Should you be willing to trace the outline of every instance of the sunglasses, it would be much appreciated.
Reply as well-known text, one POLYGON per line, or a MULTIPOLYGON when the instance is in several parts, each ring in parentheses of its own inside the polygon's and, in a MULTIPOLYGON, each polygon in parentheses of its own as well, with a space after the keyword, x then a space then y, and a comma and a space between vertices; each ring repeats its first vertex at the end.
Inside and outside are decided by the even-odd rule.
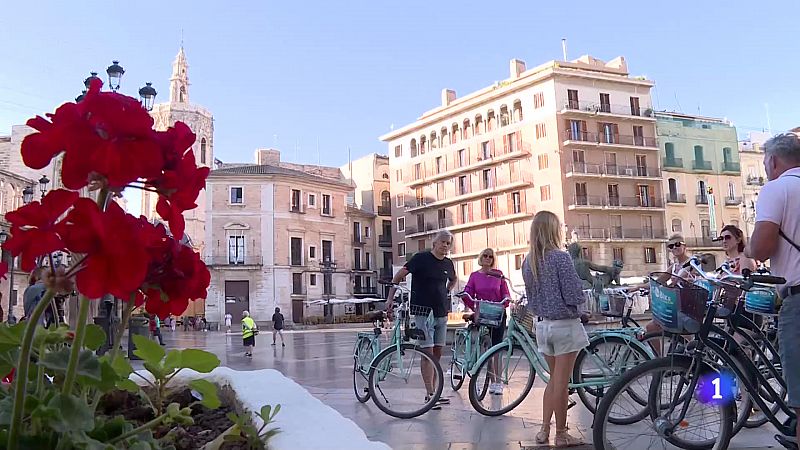
POLYGON ((669 244, 668 243, 667 248, 670 249, 670 250, 679 248, 683 246, 684 244, 681 242, 677 242, 679 243, 669 244))
POLYGON ((493 261, 494 257, 495 256, 490 255, 481 255, 482 258, 492 259, 493 261))
POLYGON ((727 235, 723 235, 720 237, 724 240, 730 240, 734 238, 735 237, 729 234, 727 235))

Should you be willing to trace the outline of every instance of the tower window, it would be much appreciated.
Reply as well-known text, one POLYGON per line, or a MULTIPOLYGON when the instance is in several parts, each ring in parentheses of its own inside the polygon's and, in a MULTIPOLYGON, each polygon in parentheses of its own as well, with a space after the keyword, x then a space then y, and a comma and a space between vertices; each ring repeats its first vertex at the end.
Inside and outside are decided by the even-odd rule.
POLYGON ((205 137, 201 139, 200 150, 200 159, 202 164, 206 164, 206 160, 207 158, 206 154, 207 144, 205 137))

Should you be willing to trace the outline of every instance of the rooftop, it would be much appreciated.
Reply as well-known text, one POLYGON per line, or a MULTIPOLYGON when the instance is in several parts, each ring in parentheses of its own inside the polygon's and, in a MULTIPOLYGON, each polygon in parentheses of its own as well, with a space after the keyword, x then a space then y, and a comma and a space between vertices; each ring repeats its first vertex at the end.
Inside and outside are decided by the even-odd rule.
POLYGON ((335 185, 342 187, 352 187, 342 180, 337 180, 330 178, 311 174, 298 170, 290 169, 267 164, 259 164, 237 165, 226 166, 210 172, 209 178, 215 178, 233 175, 280 175, 303 178, 312 181, 335 185))

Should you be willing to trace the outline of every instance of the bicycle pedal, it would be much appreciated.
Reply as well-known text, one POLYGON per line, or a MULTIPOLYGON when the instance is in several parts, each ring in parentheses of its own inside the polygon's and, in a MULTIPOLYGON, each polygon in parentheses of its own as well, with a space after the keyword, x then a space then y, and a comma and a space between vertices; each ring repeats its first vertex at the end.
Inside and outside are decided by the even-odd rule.
POLYGON ((453 375, 453 378, 456 380, 462 380, 463 378, 463 376, 461 375, 453 375))

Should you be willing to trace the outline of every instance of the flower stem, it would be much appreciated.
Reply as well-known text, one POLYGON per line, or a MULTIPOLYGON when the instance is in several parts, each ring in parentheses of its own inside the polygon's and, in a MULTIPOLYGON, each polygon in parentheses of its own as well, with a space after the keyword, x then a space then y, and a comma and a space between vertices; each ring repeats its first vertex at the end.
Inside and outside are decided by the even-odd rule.
POLYGON ((122 317, 121 322, 119 326, 115 331, 113 342, 113 346, 109 356, 112 361, 116 355, 121 341, 122 336, 127 326, 133 310, 135 305, 135 294, 131 294, 130 300, 127 303, 124 311, 122 317))
POLYGON ((67 395, 71 394, 73 384, 77 376, 76 372, 79 356, 82 349, 84 339, 89 308, 89 299, 85 296, 81 294, 79 302, 79 309, 75 335, 72 344, 70 356, 65 377, 62 393, 67 395))
POLYGON ((24 411, 24 406, 27 387, 28 372, 30 361, 30 356, 33 339, 39 320, 46 309, 55 293, 53 290, 48 289, 35 308, 28 320, 20 349, 20 353, 15 373, 14 399, 12 413, 12 418, 9 430, 7 448, 10 450, 15 450, 19 448, 19 435, 22 424, 22 418, 24 411))
POLYGON ((134 429, 115 438, 108 442, 109 446, 115 444, 138 434, 146 430, 154 427, 163 421, 167 417, 167 413, 160 415, 151 421, 144 424, 139 427, 134 429))

